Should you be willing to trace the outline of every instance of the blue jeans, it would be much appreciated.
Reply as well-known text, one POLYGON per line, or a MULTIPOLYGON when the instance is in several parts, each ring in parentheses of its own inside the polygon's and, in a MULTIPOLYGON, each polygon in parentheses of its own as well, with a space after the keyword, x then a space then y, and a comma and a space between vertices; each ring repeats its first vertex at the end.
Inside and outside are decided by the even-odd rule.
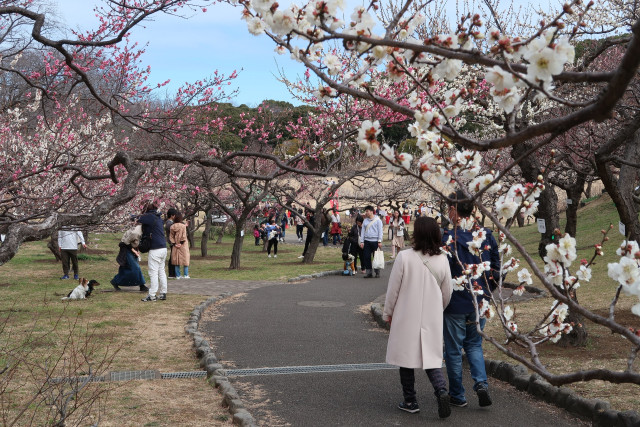
MULTIPOLYGON (((476 316, 475 312, 463 314, 452 314, 444 313, 444 323, 443 321, 445 351, 444 355, 449 383, 449 394, 454 398, 461 401, 466 401, 464 388, 462 382, 462 351, 463 347, 470 366, 471 376, 474 381, 473 391, 488 387, 487 378, 482 347, 482 338, 476 328, 476 316)), ((484 329, 486 319, 480 319, 480 328, 484 329)))
POLYGON ((327 246, 329 241, 329 231, 328 229, 324 231, 322 239, 323 241, 323 246, 327 246))
MULTIPOLYGON (((180 267, 181 266, 177 265, 175 267, 175 277, 180 277, 180 267)), ((187 266, 183 266, 184 276, 188 276, 189 274, 188 269, 190 268, 187 266)))

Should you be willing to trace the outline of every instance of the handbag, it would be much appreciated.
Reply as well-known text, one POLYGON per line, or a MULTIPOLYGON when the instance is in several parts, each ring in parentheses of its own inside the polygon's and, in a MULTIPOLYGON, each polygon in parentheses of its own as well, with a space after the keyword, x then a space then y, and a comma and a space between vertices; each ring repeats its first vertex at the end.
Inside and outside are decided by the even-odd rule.
POLYGON ((374 252, 374 257, 372 263, 372 268, 375 269, 384 269, 385 263, 383 250, 379 249, 374 252))
POLYGON ((144 234, 141 236, 140 241, 138 248, 139 252, 143 253, 147 253, 149 252, 151 248, 152 235, 150 232, 148 235, 144 234))
POLYGON ((406 241, 409 241, 410 239, 410 234, 408 228, 405 227, 403 232, 404 236, 403 236, 406 241))

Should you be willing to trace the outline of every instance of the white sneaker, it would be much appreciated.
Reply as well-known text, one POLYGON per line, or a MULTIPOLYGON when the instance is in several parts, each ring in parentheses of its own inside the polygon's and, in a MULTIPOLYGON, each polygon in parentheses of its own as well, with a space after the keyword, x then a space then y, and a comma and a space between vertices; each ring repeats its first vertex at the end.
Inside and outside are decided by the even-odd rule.
POLYGON ((182 277, 185 279, 190 279, 190 276, 187 275, 187 276, 182 277))
POLYGON ((304 256, 302 255, 297 258, 300 259, 304 258, 304 256))
POLYGON ((177 275, 176 280, 178 280, 182 279, 182 276, 178 276, 177 275))
POLYGON ((268 257, 269 258, 273 257, 269 254, 268 257))
POLYGON ((274 255, 274 258, 277 258, 277 255, 274 255))

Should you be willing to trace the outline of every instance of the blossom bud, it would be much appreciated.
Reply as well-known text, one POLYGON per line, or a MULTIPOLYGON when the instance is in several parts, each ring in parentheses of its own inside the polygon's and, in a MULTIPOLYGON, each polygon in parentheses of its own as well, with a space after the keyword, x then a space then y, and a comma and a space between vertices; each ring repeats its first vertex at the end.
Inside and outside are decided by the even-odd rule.
POLYGON ((539 175, 538 174, 537 179, 539 182, 543 182, 544 180, 544 179, 543 175, 539 175))
POLYGON ((604 241, 608 241, 609 239, 609 237, 605 237, 604 240, 604 241))

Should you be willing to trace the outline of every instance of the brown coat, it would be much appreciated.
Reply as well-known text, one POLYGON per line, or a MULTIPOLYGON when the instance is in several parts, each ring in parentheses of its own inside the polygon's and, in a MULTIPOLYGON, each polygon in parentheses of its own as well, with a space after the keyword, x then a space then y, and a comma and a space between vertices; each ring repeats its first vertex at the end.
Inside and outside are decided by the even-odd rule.
POLYGON ((442 367, 443 347, 443 311, 449 303, 452 291, 451 276, 447 255, 430 256, 421 254, 411 249, 400 252, 396 258, 390 275, 383 316, 386 321, 392 316, 392 321, 387 349, 386 362, 400 367, 430 369, 442 367), (438 284, 435 277, 423 263, 421 256, 428 260, 431 268, 443 283, 438 284))
POLYGON ((177 266, 190 266, 190 258, 189 245, 187 237, 186 225, 183 223, 174 223, 170 229, 170 242, 174 245, 180 243, 182 243, 181 247, 172 246, 171 263, 177 266))

